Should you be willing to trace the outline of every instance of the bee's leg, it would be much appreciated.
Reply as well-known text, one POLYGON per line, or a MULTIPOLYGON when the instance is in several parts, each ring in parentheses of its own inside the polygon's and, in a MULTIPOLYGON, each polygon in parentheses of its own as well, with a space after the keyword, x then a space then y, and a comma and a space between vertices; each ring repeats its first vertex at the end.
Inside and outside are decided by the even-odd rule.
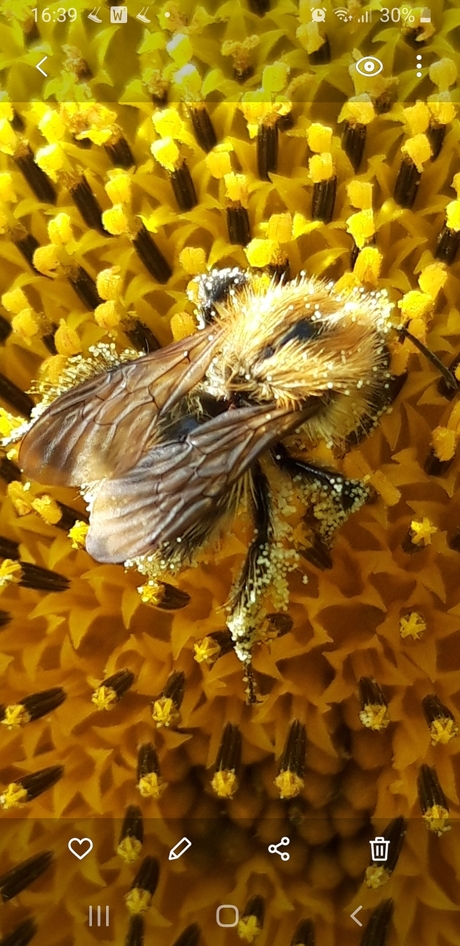
POLYGON ((252 473, 251 480, 251 491, 254 521, 254 536, 249 546, 241 572, 232 590, 228 610, 229 614, 227 622, 232 638, 235 652, 245 666, 248 703, 256 702, 256 690, 252 665, 252 653, 254 645, 261 641, 261 627, 265 620, 260 605, 261 598, 272 582, 275 565, 271 557, 272 543, 274 532, 272 518, 269 481, 257 463, 252 473))
POLYGON ((221 269, 214 269, 200 276, 195 280, 196 290, 190 294, 192 299, 197 303, 196 316, 199 327, 203 328, 214 320, 216 313, 215 303, 224 302, 229 294, 239 290, 248 283, 248 273, 236 267, 221 269))
POLYGON ((324 569, 332 567, 329 550, 335 532, 348 518, 364 504, 375 501, 376 495, 374 490, 359 480, 348 479, 338 472, 304 461, 293 458, 282 445, 278 444, 272 454, 277 466, 293 480, 307 502, 311 515, 307 514, 306 519, 313 532, 313 540, 311 548, 304 550, 302 555, 317 566, 324 569))

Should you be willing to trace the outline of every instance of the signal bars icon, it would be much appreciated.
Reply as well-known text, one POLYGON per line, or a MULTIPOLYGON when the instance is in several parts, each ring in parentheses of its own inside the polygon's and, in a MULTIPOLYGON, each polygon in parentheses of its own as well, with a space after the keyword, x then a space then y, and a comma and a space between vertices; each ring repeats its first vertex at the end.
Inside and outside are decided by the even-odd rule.
POLYGON ((362 16, 358 18, 358 22, 363 23, 370 23, 372 20, 372 12, 371 10, 367 10, 362 16))

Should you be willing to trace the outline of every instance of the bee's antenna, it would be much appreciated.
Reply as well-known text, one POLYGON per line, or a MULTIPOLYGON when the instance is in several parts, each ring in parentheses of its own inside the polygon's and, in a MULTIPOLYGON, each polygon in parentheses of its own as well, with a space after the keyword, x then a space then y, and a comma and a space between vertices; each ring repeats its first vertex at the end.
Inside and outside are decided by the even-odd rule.
POLYGON ((440 360, 434 352, 433 352, 404 326, 399 326, 398 330, 403 337, 409 339, 422 354, 435 366, 442 376, 449 390, 458 391, 459 384, 453 372, 446 367, 440 360))

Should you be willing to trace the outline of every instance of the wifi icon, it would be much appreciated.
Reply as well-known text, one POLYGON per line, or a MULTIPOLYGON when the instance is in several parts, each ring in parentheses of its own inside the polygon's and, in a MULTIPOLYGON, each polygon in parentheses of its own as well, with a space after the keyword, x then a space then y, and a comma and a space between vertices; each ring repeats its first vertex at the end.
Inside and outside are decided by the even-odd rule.
POLYGON ((347 9, 343 8, 339 8, 335 10, 334 9, 334 14, 341 20, 344 22, 347 22, 352 19, 352 15, 350 15, 347 9))

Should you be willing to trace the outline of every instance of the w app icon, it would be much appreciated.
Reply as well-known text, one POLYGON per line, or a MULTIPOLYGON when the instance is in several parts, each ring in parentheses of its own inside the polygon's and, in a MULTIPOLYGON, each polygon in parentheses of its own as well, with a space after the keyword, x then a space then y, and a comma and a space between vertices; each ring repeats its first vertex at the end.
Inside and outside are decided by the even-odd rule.
POLYGON ((113 24, 126 23, 128 18, 128 10, 127 6, 111 6, 110 11, 110 22, 113 24))

